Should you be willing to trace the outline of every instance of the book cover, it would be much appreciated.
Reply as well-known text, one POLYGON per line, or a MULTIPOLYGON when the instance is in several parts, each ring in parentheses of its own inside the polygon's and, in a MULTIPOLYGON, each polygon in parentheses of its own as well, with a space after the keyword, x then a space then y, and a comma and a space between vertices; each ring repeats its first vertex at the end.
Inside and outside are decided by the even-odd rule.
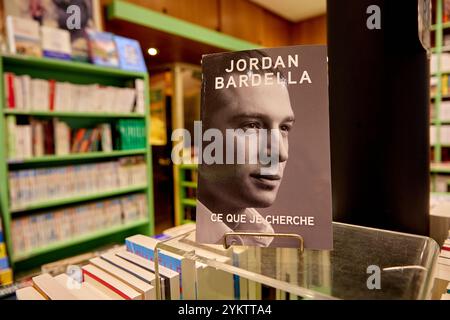
POLYGON ((201 122, 195 122, 194 142, 200 151, 199 157, 198 198, 196 210, 196 238, 199 243, 222 244, 226 233, 257 233, 265 236, 232 235, 226 238, 229 244, 248 245, 267 247, 299 247, 298 239, 283 237, 271 237, 273 233, 296 234, 303 238, 305 247, 311 249, 332 249, 332 215, 327 66, 327 52, 325 46, 292 46, 285 47, 205 55, 202 59, 201 122))
POLYGON ((92 63, 103 66, 115 67, 119 67, 119 59, 116 46, 114 39, 114 35, 107 32, 103 32, 89 31, 88 33, 89 37, 90 55, 92 63))
POLYGON ((40 45, 39 23, 33 20, 29 19, 21 18, 13 16, 7 16, 6 20, 7 30, 8 43, 10 52, 14 54, 20 54, 39 57, 42 56, 41 43, 40 45))
POLYGON ((136 40, 115 35, 114 38, 116 45, 119 57, 120 64, 120 68, 126 70, 142 72, 147 72, 147 70, 145 62, 139 42, 136 40))
POLYGON ((50 27, 46 26, 41 26, 41 39, 43 55, 46 57, 55 58, 65 60, 71 60, 71 40, 69 31, 57 28, 50 27))

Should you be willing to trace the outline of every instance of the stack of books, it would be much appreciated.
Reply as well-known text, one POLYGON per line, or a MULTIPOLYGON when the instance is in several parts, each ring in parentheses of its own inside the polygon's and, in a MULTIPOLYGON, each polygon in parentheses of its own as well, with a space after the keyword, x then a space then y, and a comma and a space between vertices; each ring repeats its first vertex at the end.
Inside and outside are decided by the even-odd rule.
POLYGON ((12 233, 12 243, 14 251, 18 255, 24 254, 34 249, 47 246, 50 244, 61 241, 68 240, 87 234, 108 229, 114 227, 128 224, 137 221, 143 221, 148 219, 147 199, 145 194, 133 194, 131 195, 90 203, 78 206, 70 207, 13 219, 11 223, 12 233))
POLYGON ((141 93, 143 79, 135 79, 134 87, 126 88, 107 86, 102 86, 98 84, 92 84, 84 85, 45 79, 32 78, 28 75, 19 75, 9 72, 4 72, 5 108, 22 111, 52 111, 75 112, 119 113, 144 113, 141 105, 145 102, 141 101, 144 98, 141 93))
MULTIPOLYGON (((151 300, 158 296, 156 291, 158 286, 160 298, 169 300, 190 299, 261 299, 262 289, 261 285, 219 269, 174 253, 163 250, 158 251, 159 279, 155 275, 154 250, 160 240, 142 235, 137 235, 126 238, 125 247, 115 248, 95 258, 90 259, 88 264, 80 266, 79 276, 69 277, 64 274, 53 277, 47 274, 33 278, 33 286, 17 290, 17 299, 76 299, 151 300)), ((223 263, 233 263, 238 267, 247 267, 256 257, 253 253, 248 254, 246 249, 225 250, 220 246, 210 245, 196 246, 195 254, 223 263)), ((195 241, 194 232, 175 243, 182 250, 190 248, 195 241)))
POLYGON ((7 257, 6 246, 4 240, 2 225, 2 220, 0 216, 0 286, 10 285, 13 281, 12 269, 9 266, 8 255, 7 257))
POLYGON ((436 278, 438 278, 446 281, 450 281, 450 229, 448 238, 445 241, 441 249, 440 254, 438 258, 437 265, 437 271, 436 278))

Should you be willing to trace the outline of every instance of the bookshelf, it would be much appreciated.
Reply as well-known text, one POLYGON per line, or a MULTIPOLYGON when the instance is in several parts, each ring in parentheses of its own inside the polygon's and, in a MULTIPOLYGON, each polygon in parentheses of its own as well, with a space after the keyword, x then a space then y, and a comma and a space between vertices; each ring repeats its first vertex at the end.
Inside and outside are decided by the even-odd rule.
POLYGON ((197 164, 182 164, 178 165, 174 165, 178 178, 178 182, 175 186, 176 190, 175 195, 175 200, 176 204, 175 208, 175 224, 178 225, 193 222, 191 219, 186 219, 186 209, 191 208, 195 211, 196 203, 196 198, 188 194, 188 189, 195 190, 196 193, 197 187, 196 177, 198 168, 197 164))
MULTIPOLYGON (((120 149, 113 141, 113 149, 108 151, 97 151, 59 155, 48 154, 22 159, 9 159, 7 146, 9 142, 7 135, 7 117, 15 117, 16 121, 28 121, 29 117, 36 119, 51 120, 56 118, 65 121, 73 128, 88 127, 107 122, 112 126, 123 119, 135 119, 132 121, 143 121, 143 128, 147 133, 150 125, 149 109, 145 106, 145 113, 102 112, 86 111, 43 111, 8 109, 6 103, 6 94, 4 89, 1 91, 0 120, 0 200, 0 208, 4 224, 3 231, 11 266, 16 270, 22 271, 37 267, 45 263, 95 249, 110 243, 122 243, 125 237, 137 233, 150 235, 154 233, 152 169, 151 148, 145 147, 120 149), (143 157, 143 165, 146 175, 146 184, 123 185, 94 192, 74 193, 54 199, 47 199, 23 205, 14 205, 10 198, 10 173, 22 170, 31 170, 57 168, 68 166, 96 165, 110 161, 120 161, 128 157, 143 157), (38 216, 42 213, 54 212, 65 209, 85 206, 102 201, 113 201, 119 197, 123 198, 135 195, 143 195, 146 202, 146 216, 132 221, 121 220, 121 223, 103 228, 78 234, 21 252, 14 250, 13 242, 12 225, 15 219, 38 216)), ((148 83, 148 73, 136 72, 98 66, 86 63, 43 58, 7 55, 0 55, 0 87, 5 88, 3 73, 9 72, 19 75, 28 75, 32 78, 65 82, 81 85, 98 84, 104 86, 127 87, 133 84, 136 79, 141 79, 144 83, 144 105, 148 107, 149 101, 148 83)))

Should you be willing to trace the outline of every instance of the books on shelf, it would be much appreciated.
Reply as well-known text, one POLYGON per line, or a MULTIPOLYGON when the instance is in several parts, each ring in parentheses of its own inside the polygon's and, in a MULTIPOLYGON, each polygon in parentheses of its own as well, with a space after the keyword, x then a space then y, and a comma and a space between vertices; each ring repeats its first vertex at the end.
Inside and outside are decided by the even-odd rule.
MULTIPOLYGON (((450 53, 441 53, 440 68, 439 70, 442 72, 450 72, 450 53)), ((431 55, 430 64, 430 73, 432 74, 437 73, 438 69, 437 68, 438 61, 437 56, 437 54, 433 54, 431 55)))
POLYGON ((119 67, 119 59, 115 41, 114 40, 114 36, 112 33, 104 32, 92 31, 88 31, 89 43, 90 58, 92 63, 103 66, 114 67, 119 67))
POLYGON ((29 252, 34 249, 41 248, 57 242, 72 239, 76 237, 99 231, 105 230, 117 226, 126 225, 135 221, 144 221, 148 216, 146 196, 140 193, 81 205, 59 209, 18 218, 14 218, 11 223, 12 237, 12 243, 14 252, 19 255, 29 252), (133 205, 132 211, 127 207, 133 205))
POLYGON ((141 79, 135 79, 136 100, 135 108, 135 112, 139 113, 140 114, 144 114, 145 112, 145 82, 141 79))
POLYGON ((7 253, 5 240, 3 234, 2 220, 0 215, 0 287, 3 285, 8 285, 12 283, 13 281, 12 269, 10 267, 7 253))
POLYGON ((141 119, 119 119, 117 122, 115 127, 117 139, 116 140, 116 149, 123 150, 130 150, 146 148, 147 144, 147 135, 145 127, 145 121, 141 119))
MULTIPOLYGON (((54 141, 54 154, 58 156, 66 155, 70 153, 71 139, 71 129, 67 123, 58 119, 59 118, 53 118, 54 141)), ((41 141, 39 138, 34 138, 39 142, 41 141)), ((44 142, 45 136, 41 138, 44 142)))
POLYGON ((146 165, 143 155, 134 157, 125 157, 117 160, 90 164, 76 165, 31 169, 9 171, 9 190, 11 209, 18 210, 47 201, 62 199, 79 196, 88 195, 136 186, 142 186, 147 184, 146 165))
POLYGON ((40 31, 39 22, 29 19, 12 16, 6 16, 6 24, 8 44, 10 52, 14 54, 20 54, 39 57, 42 56, 41 44, 40 35, 40 31))
MULTIPOLYGON (((439 116, 439 120, 442 122, 443 121, 445 122, 450 121, 450 101, 446 100, 440 102, 439 116)), ((432 115, 431 113, 431 117, 432 121, 434 118, 434 121, 437 117, 436 111, 434 107, 434 104, 432 104, 431 107, 432 115)))
MULTIPOLYGON (((23 160, 50 155, 62 156, 75 153, 97 152, 101 151, 108 152, 113 152, 113 140, 111 127, 111 123, 104 123, 98 124, 94 127, 84 128, 76 128, 72 129, 66 122, 56 118, 52 120, 39 120, 30 116, 27 123, 21 119, 21 124, 17 124, 17 117, 13 115, 7 115, 6 118, 8 138, 7 139, 7 156, 10 161, 23 160)), ((134 141, 139 138, 138 135, 138 130, 128 130, 123 132, 122 141, 134 141)), ((143 142, 124 145, 130 150, 141 149, 145 148, 145 136, 143 142)), ((117 143, 118 150, 122 150, 120 143, 117 143)))
POLYGON ((88 62, 102 66, 113 67, 131 71, 146 72, 147 70, 145 62, 139 42, 133 39, 118 36, 108 32, 102 32, 91 29, 87 30, 83 35, 75 40, 71 39, 71 33, 67 30, 47 25, 40 26, 39 22, 32 19, 19 17, 8 15, 6 18, 6 29, 9 52, 13 54, 19 54, 40 57, 42 56, 50 58, 88 62))
POLYGON ((57 28, 46 26, 41 26, 41 36, 42 48, 43 56, 51 58, 54 58, 66 60, 71 60, 71 39, 69 31, 57 28))
MULTIPOLYGON (((439 140, 440 144, 445 145, 450 145, 450 125, 441 125, 440 128, 440 133, 439 140)), ((430 144, 433 145, 437 143, 437 127, 431 124, 430 129, 430 144)))
POLYGON ((119 57, 120 65, 121 69, 142 72, 147 72, 147 70, 145 62, 139 42, 136 40, 115 35, 114 38, 116 45, 119 57))
MULTIPOLYGON (((441 95, 444 97, 448 97, 450 94, 450 78, 448 73, 450 73, 450 69, 447 73, 442 74, 440 78, 441 84, 441 95)), ((435 97, 438 92, 438 84, 439 78, 435 76, 434 76, 430 78, 430 95, 432 98, 435 97)))
POLYGON ((137 87, 124 87, 104 86, 97 84, 89 84, 85 85, 44 79, 32 78, 28 75, 19 75, 9 72, 4 72, 5 103, 5 108, 26 111, 49 111, 82 112, 123 113, 138 113, 143 114, 145 109, 144 102, 144 83, 142 79, 136 79, 134 85, 137 87))

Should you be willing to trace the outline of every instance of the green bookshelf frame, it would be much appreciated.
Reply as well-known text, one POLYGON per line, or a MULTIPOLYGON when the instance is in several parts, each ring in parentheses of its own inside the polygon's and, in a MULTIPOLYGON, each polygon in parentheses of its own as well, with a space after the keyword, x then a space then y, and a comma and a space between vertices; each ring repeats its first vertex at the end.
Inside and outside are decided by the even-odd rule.
POLYGON ((186 189, 189 188, 197 189, 197 183, 190 180, 186 180, 187 174, 186 176, 187 171, 198 171, 198 164, 181 164, 179 165, 174 165, 175 169, 178 174, 178 182, 176 186, 177 189, 175 193, 176 197, 175 201, 177 204, 175 210, 175 224, 179 225, 187 223, 192 223, 193 221, 185 218, 185 207, 196 207, 196 199, 187 197, 186 193, 186 189))
POLYGON ((0 116, 0 209, 4 225, 4 236, 11 265, 14 271, 22 271, 37 267, 45 263, 95 249, 110 243, 123 243, 125 237, 137 233, 149 235, 154 235, 154 215, 152 161, 151 148, 119 151, 72 154, 61 156, 46 156, 27 159, 7 159, 6 115, 41 117, 46 118, 58 117, 66 118, 72 121, 88 123, 97 122, 103 120, 112 121, 122 118, 141 118, 145 120, 146 132, 149 132, 149 108, 145 109, 145 114, 135 114, 131 113, 121 114, 114 113, 31 111, 21 111, 5 108, 5 96, 3 78, 3 73, 9 71, 19 75, 27 74, 34 78, 51 79, 80 84, 98 83, 103 85, 124 86, 138 78, 143 79, 145 83, 145 104, 149 106, 149 83, 148 74, 98 66, 87 63, 51 59, 9 55, 0 55, 0 85, 1 89, 0 116), (66 164, 92 162, 132 155, 145 155, 147 167, 147 184, 98 193, 48 201, 24 207, 16 210, 9 204, 8 177, 9 171, 20 168, 49 167, 62 163, 66 164), (27 252, 13 252, 11 229, 11 222, 17 214, 33 215, 49 208, 70 205, 128 194, 137 193, 146 193, 148 205, 148 218, 144 220, 121 225, 87 234, 68 240, 55 243, 27 252))

